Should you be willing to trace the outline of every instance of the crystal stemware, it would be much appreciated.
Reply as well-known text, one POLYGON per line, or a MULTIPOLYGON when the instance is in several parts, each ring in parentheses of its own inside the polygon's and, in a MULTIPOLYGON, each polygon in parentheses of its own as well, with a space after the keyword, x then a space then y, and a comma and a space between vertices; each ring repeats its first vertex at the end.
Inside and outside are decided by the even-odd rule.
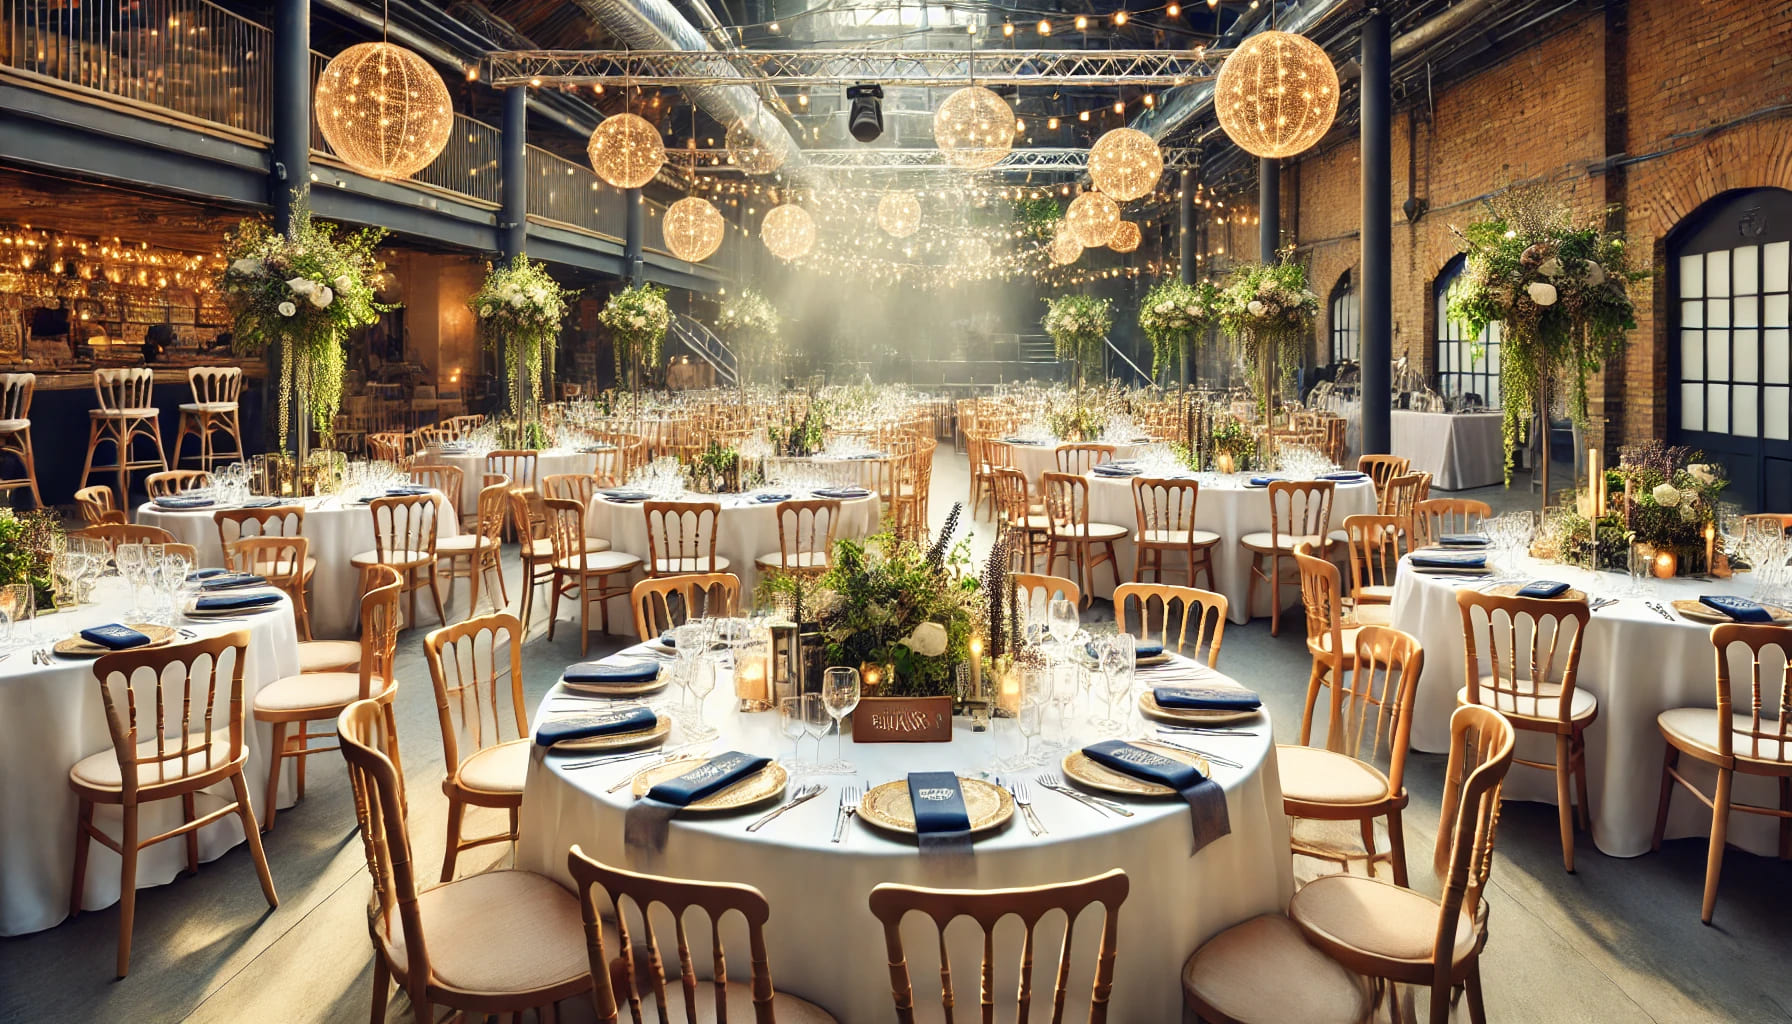
POLYGON ((836 759, 825 767, 829 773, 850 774, 856 770, 844 757, 843 719, 859 705, 861 697, 861 679, 857 669, 850 667, 830 667, 825 670, 822 685, 822 696, 825 708, 833 720, 836 739, 836 759))

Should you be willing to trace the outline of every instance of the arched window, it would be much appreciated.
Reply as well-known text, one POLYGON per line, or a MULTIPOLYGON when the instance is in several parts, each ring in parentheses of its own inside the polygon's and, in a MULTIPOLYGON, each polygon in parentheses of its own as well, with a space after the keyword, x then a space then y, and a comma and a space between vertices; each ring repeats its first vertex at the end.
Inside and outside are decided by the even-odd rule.
POLYGON ((1673 297, 1668 394, 1670 435, 1676 442, 1696 447, 1727 466, 1736 501, 1772 512, 1792 507, 1792 353, 1789 349, 1789 287, 1792 283, 1792 191, 1764 188, 1727 193, 1703 204, 1668 234, 1667 291, 1673 297))
POLYGON ((1331 330, 1330 363, 1335 364, 1346 362, 1358 362, 1360 358, 1360 315, 1358 298, 1353 286, 1350 273, 1341 276, 1331 292, 1330 301, 1330 320, 1331 330))
POLYGON ((1469 334, 1462 325, 1451 320, 1448 311, 1449 297, 1464 268, 1464 256, 1458 255, 1447 264, 1435 281, 1437 387, 1441 394, 1451 397, 1478 396, 1487 407, 1500 406, 1500 357, 1501 323, 1491 323, 1477 336, 1469 334))

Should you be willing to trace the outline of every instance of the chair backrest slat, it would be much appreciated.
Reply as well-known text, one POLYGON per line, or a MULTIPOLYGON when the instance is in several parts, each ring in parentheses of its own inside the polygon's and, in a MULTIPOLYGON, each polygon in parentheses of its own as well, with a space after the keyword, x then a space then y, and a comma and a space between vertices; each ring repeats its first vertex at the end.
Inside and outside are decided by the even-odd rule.
POLYGON ((664 632, 693 618, 734 616, 738 610, 740 578, 731 573, 705 573, 649 578, 635 583, 630 594, 636 629, 640 640, 644 642, 656 639, 664 632))
POLYGON ((1133 632, 1143 640, 1159 642, 1168 651, 1200 660, 1204 657, 1209 666, 1215 665, 1222 642, 1229 600, 1222 594, 1191 587, 1166 584, 1125 583, 1116 588, 1113 598, 1117 627, 1120 632, 1133 632), (1129 613, 1136 607, 1139 618, 1136 630, 1131 627, 1129 613))
POLYGON ((467 755, 490 746, 530 736, 523 689, 521 651, 524 632, 518 619, 507 613, 495 613, 432 631, 425 639, 425 653, 434 689, 448 772, 453 772, 467 755), (462 752, 463 741, 472 749, 462 752))
POLYGON ((1727 623, 1714 626, 1709 634, 1717 659, 1717 749, 1723 759, 1742 757, 1754 760, 1792 763, 1792 651, 1792 641, 1786 637, 1784 627, 1774 624, 1727 623), (1738 646, 1747 652, 1746 707, 1738 707, 1732 658, 1738 646), (1778 681, 1771 679, 1777 668, 1778 681))
POLYGON ((115 652, 98 657, 91 668, 98 685, 127 803, 135 803, 140 792, 159 788, 153 780, 166 774, 188 776, 229 766, 245 758, 243 676, 249 632, 238 630, 223 635, 165 647, 115 652), (153 720, 140 717, 139 688, 153 691, 153 720), (144 755, 145 733, 153 736, 153 753, 144 755), (221 693, 219 681, 228 672, 228 690, 221 693), (176 700, 167 691, 171 684, 181 687, 176 700), (170 682, 171 671, 179 671, 178 685, 170 682), (227 696, 226 707, 218 707, 220 696, 227 696), (145 769, 152 782, 144 785, 145 769), (196 692, 204 692, 196 704, 196 692))
POLYGON ((1569 726, 1583 637, 1591 614, 1586 600, 1542 599, 1494 595, 1470 589, 1457 590, 1464 640, 1468 703, 1489 706, 1506 713, 1519 712, 1540 717, 1541 708, 1535 696, 1539 687, 1548 686, 1561 728, 1569 726), (1484 653, 1491 669, 1483 676, 1478 665, 1484 653))
POLYGON ((649 560, 646 571, 651 575, 682 571, 705 573, 716 573, 716 542, 721 506, 715 502, 687 502, 647 501, 642 504, 648 532, 649 560))

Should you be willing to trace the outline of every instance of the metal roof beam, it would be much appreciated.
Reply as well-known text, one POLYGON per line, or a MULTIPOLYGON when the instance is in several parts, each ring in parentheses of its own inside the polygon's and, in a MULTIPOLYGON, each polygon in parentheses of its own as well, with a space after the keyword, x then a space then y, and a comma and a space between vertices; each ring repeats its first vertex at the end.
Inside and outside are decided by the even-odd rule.
POLYGON ((1222 52, 1197 50, 995 50, 891 51, 808 49, 804 50, 669 51, 641 50, 611 51, 515 50, 490 53, 488 79, 494 86, 601 83, 610 86, 691 86, 739 83, 744 76, 792 86, 847 85, 870 81, 887 86, 950 87, 968 84, 1065 88, 1107 86, 1173 87, 1211 79, 1222 52))

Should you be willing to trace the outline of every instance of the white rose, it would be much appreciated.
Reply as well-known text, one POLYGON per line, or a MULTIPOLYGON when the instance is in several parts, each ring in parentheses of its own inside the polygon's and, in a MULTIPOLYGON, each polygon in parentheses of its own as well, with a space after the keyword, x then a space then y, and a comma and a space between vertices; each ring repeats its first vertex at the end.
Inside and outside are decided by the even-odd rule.
POLYGON ((1262 316, 1266 308, 1264 302, 1257 300, 1252 300, 1247 306, 1248 312, 1254 316, 1262 316))
POLYGON ((1687 471, 1694 481, 1703 486, 1713 486, 1719 479, 1718 467, 1711 464, 1691 464, 1687 466, 1687 471))
POLYGON ((1678 505, 1681 499, 1680 492, 1670 484, 1664 483, 1654 488, 1651 493, 1656 504, 1665 508, 1672 508, 1678 505))
POLYGON ((295 315, 297 311, 296 305, 289 301, 283 301, 278 305, 277 309, 280 315, 286 317, 290 317, 295 315))
POLYGON ((1555 286, 1546 282, 1533 282, 1527 286, 1527 292, 1532 301, 1540 307, 1547 307, 1552 305, 1558 300, 1558 293, 1555 286))
POLYGON ((629 323, 637 329, 646 327, 646 318, 640 315, 635 315, 630 317, 629 323))
POLYGON ((527 304, 527 298, 521 292, 513 292, 509 297, 508 301, 511 306, 515 308, 521 308, 527 304))
POLYGON ((1542 261, 1538 268, 1539 273, 1552 279, 1560 276, 1563 270, 1560 260, 1554 256, 1542 261))
POLYGON ((1696 523, 1699 518, 1699 511, 1695 503, 1689 501, 1681 504, 1679 511, 1682 521, 1690 523, 1696 523))
POLYGON ((1587 284, 1591 286, 1598 286, 1604 283, 1607 277, 1605 269, 1599 263, 1588 261, 1585 274, 1587 284))
POLYGON ((1191 305, 1186 307, 1185 311, 1188 316, 1192 318, 1198 315, 1197 306, 1191 305))
POLYGON ((493 311, 491 305, 488 304, 480 306, 479 315, 482 318, 489 318, 493 311))
POLYGON ((289 290, 296 295, 307 298, 317 287, 314 281, 299 276, 286 281, 289 290))
POLYGON ((255 276, 263 273, 265 266, 262 260, 249 258, 242 258, 234 261, 231 265, 231 271, 238 274, 248 276, 255 276))
POLYGON ((948 640, 947 630, 941 624, 933 622, 925 622, 918 625, 910 636, 899 642, 922 656, 936 657, 944 654, 947 648, 948 640))
POLYGON ((337 276, 332 283, 335 290, 341 292, 350 290, 353 286, 353 282, 347 274, 337 276))
POLYGON ((327 286, 320 286, 311 292, 308 298, 312 305, 319 309, 325 309, 331 304, 334 298, 334 292, 327 286))

